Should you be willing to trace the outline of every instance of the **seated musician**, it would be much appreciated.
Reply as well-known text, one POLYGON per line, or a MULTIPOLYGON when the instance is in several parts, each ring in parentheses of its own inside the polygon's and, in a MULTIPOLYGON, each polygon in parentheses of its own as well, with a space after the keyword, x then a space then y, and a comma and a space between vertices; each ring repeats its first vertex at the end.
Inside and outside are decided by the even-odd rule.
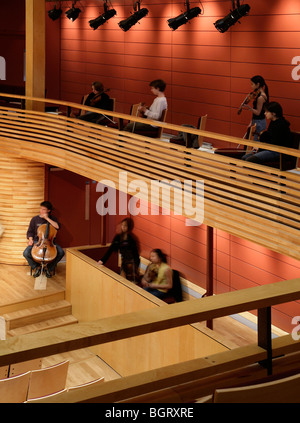
MULTIPOLYGON (((48 201, 43 201, 40 205, 40 213, 36 216, 31 219, 28 229, 27 233, 28 245, 23 254, 31 268, 35 271, 33 275, 36 279, 41 273, 41 265, 32 259, 31 251, 34 245, 38 241, 38 237, 37 233, 39 226, 49 223, 51 225, 57 230, 61 227, 56 217, 52 216, 51 211, 52 213, 53 208, 52 204, 48 201)), ((62 248, 57 244, 55 244, 57 250, 57 254, 56 258, 52 262, 48 264, 45 270, 46 277, 51 278, 56 265, 64 256, 64 252, 62 248)))
MULTIPOLYGON (((109 96, 105 91, 104 86, 100 81, 96 81, 92 83, 92 91, 87 97, 84 103, 85 106, 111 111, 112 109, 112 105, 111 100, 109 96)), ((99 113, 86 111, 86 113, 77 117, 79 119, 90 122, 102 124, 106 124, 107 119, 99 113)), ((71 115, 73 117, 77 116, 73 112, 71 115)))
MULTIPOLYGON (((266 119, 270 120, 267 130, 262 132, 258 141, 278 146, 291 147, 292 138, 291 137, 290 124, 284 117, 282 108, 280 104, 276 102, 271 102, 265 105, 265 115, 266 119)), ((259 148, 258 150, 254 149, 249 153, 245 154, 241 159, 255 163, 262 164, 269 162, 280 162, 280 153, 275 151, 267 150, 259 148)))
MULTIPOLYGON (((138 112, 142 113, 143 116, 147 118, 160 121, 163 112, 167 107, 167 101, 164 92, 166 88, 166 83, 162 80, 158 79, 150 82, 149 86, 151 87, 151 93, 156 96, 153 102, 149 108, 141 104, 138 109, 138 112)), ((124 129, 125 131, 132 132, 142 132, 157 131, 157 127, 153 125, 148 124, 139 122, 129 122, 124 129)))
POLYGON ((173 284, 172 270, 167 263, 166 255, 159 249, 153 249, 150 254, 150 259, 151 263, 148 265, 144 275, 141 281, 141 285, 144 289, 162 300, 168 296, 168 291, 172 288, 173 284))

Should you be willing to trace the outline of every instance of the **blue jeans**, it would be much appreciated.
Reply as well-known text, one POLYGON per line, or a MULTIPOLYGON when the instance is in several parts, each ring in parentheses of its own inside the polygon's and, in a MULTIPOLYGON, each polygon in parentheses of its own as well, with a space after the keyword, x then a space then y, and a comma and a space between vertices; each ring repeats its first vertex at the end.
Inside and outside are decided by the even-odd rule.
MULTIPOLYGON (((40 265, 40 264, 33 260, 31 253, 33 246, 26 246, 28 247, 24 250, 23 255, 32 269, 34 269, 40 265)), ((64 255, 64 251, 59 245, 55 244, 55 245, 57 249, 57 255, 55 259, 55 260, 48 264, 48 269, 51 273, 53 271, 57 263, 62 259, 64 255)))
POLYGON ((260 151, 256 152, 258 153, 249 153, 243 156, 242 159, 251 162, 259 164, 263 164, 267 162, 275 162, 280 161, 280 153, 272 151, 264 150, 260 151))
POLYGON ((143 289, 145 289, 145 290, 155 296, 160 299, 163 299, 167 297, 167 293, 165 293, 163 292, 153 288, 148 287, 143 289))

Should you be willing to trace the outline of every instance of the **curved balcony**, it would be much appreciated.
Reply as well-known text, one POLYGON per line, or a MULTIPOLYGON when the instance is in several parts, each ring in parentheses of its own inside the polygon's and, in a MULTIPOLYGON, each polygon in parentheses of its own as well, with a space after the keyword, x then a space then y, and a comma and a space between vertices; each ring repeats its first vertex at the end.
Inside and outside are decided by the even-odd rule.
MULTIPOLYGON (((169 181, 171 187, 189 181, 186 187, 195 205, 202 205, 202 193, 197 190, 197 181, 204 181, 204 208, 203 223, 299 260, 300 256, 299 234, 300 222, 300 179, 299 174, 250 163, 206 151, 191 149, 157 139, 152 139, 113 128, 93 124, 59 114, 53 114, 7 107, 0 107, 0 143, 2 155, 8 154, 19 158, 60 167, 98 181, 105 180, 120 190, 161 206, 165 205, 160 195, 149 196, 152 181, 169 181), (144 181, 149 190, 132 190, 138 181, 144 181), (124 171, 127 179, 124 185, 124 171)), ((202 136, 213 145, 216 140, 228 143, 232 146, 241 144, 261 147, 299 158, 300 154, 299 150, 273 146, 215 133, 185 127, 186 132, 202 136)), ((94 109, 77 104, 54 100, 15 96, 16 99, 41 103, 58 105, 61 109, 71 107, 94 111, 94 109)), ((170 201, 170 210, 176 213, 180 209, 182 215, 202 221, 202 213, 193 217, 183 205, 183 196, 178 196, 174 193, 170 201)), ((109 114, 116 122, 120 119, 139 121, 144 119, 110 111, 109 114)), ((166 132, 182 131, 182 126, 154 122, 166 132)), ((0 217, 2 212, 0 202, 0 217)))

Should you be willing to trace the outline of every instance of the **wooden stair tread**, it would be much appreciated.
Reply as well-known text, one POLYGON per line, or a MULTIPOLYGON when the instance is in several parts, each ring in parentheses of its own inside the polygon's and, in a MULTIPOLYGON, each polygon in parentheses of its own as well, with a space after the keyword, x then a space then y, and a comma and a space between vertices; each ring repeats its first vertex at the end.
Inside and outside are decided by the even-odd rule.
POLYGON ((37 323, 24 326, 14 329, 10 330, 7 332, 7 336, 17 336, 25 334, 44 330, 67 325, 78 323, 78 321, 75 317, 71 315, 66 315, 68 316, 64 316, 46 320, 37 323))
POLYGON ((7 331, 18 328, 19 327, 31 325, 42 321, 65 316, 72 313, 72 307, 70 303, 64 300, 54 302, 20 310, 9 313, 4 314, 3 316, 6 322, 7 327, 7 331))

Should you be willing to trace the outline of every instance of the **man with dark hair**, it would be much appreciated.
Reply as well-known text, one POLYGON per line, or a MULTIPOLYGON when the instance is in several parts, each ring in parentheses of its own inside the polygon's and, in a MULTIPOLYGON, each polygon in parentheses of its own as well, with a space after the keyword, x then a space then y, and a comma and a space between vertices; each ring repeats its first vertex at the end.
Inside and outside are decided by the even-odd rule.
MULTIPOLYGON (((149 108, 142 104, 139 106, 138 111, 143 114, 143 116, 150 119, 159 121, 161 119, 163 111, 167 108, 167 101, 164 92, 166 88, 166 84, 162 79, 158 79, 150 82, 151 91, 156 97, 153 102, 149 108)), ((158 130, 157 126, 151 125, 145 123, 137 122, 132 122, 127 124, 124 130, 130 132, 134 132, 139 133, 153 131, 154 133, 158 130)))
MULTIPOLYGON (((31 219, 28 229, 27 233, 28 245, 26 249, 24 250, 23 255, 34 272, 33 276, 36 278, 41 274, 41 268, 40 264, 33 260, 31 253, 33 246, 38 240, 38 236, 37 234, 39 226, 49 223, 51 225, 57 230, 60 229, 60 224, 56 218, 51 213, 53 209, 52 204, 48 201, 43 201, 40 205, 40 213, 36 216, 31 219)), ((52 272, 55 268, 56 264, 63 258, 64 252, 62 248, 57 244, 55 244, 57 251, 57 255, 55 259, 46 267, 45 272, 47 278, 51 278, 52 272)))

